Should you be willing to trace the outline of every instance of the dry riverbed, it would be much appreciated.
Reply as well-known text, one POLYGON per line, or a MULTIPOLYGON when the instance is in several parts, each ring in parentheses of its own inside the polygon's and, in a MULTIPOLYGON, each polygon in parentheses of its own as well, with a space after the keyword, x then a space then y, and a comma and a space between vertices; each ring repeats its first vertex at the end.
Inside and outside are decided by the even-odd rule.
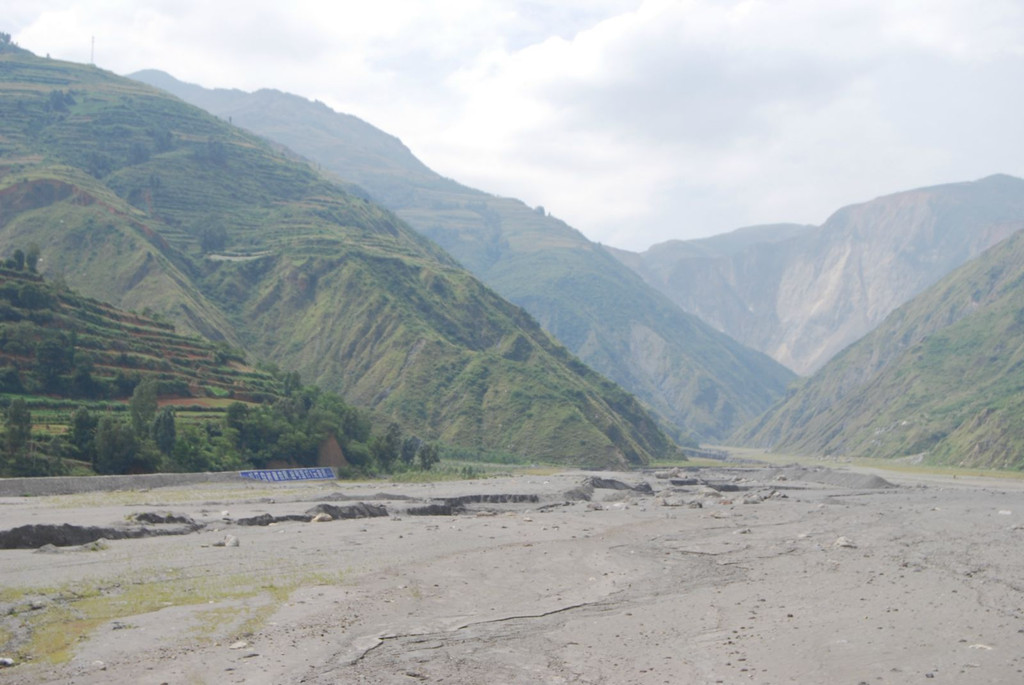
POLYGON ((14 663, 0 669, 3 683, 638 683, 1024 683, 1024 485, 1017 481, 878 475, 797 468, 705 469, 655 474, 569 473, 432 484, 326 483, 281 486, 217 483, 139 491, 0 498, 0 656, 14 663))

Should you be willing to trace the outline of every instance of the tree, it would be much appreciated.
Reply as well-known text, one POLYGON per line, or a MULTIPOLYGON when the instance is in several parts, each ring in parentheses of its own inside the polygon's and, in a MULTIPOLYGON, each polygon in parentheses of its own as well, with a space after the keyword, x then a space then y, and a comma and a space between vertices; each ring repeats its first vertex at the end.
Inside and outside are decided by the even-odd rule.
POLYGON ((301 389, 302 387, 300 374, 295 371, 284 374, 283 381, 283 391, 286 396, 291 396, 301 389))
POLYGON ((15 398, 11 403, 6 412, 6 423, 4 435, 4 455, 6 459, 8 472, 14 473, 18 471, 19 463, 27 459, 31 438, 32 418, 25 399, 15 398))
POLYGON ((439 452, 436 446, 430 442, 422 446, 418 452, 418 456, 420 463, 420 467, 424 470, 431 470, 440 460, 439 452))
POLYGON ((241 450, 246 442, 246 428, 249 416, 249 411, 247 405, 236 401, 229 405, 226 411, 224 422, 227 429, 230 430, 233 438, 233 446, 241 450))
POLYGON ((92 374, 94 367, 90 357, 83 355, 76 355, 75 364, 71 377, 71 391, 74 396, 94 399, 103 396, 106 392, 106 386, 94 378, 92 374))
POLYGON ((25 262, 28 269, 31 273, 36 273, 40 254, 40 248, 38 244, 34 243, 30 243, 25 254, 25 262))
POLYGON ((80 407, 73 413, 68 439, 73 451, 73 456, 77 459, 93 463, 95 456, 95 448, 94 441, 99 420, 85 407, 80 407))
POLYGON ((18 288, 18 305, 24 308, 37 310, 52 307, 55 301, 53 295, 43 288, 34 283, 25 283, 18 288))
POLYGON ((36 348, 36 361, 39 375, 43 381, 46 390, 54 391, 59 389, 60 376, 66 373, 72 368, 73 348, 66 339, 56 338, 49 338, 40 342, 36 348))
POLYGON ((386 472, 390 472, 392 468, 394 461, 399 457, 402 443, 400 427, 395 423, 391 423, 383 436, 375 436, 371 443, 371 451, 380 468, 386 472))
POLYGON ((140 381, 136 386, 129 404, 129 411, 131 419, 131 425, 136 437, 142 439, 149 436, 149 431, 158 407, 157 396, 157 382, 155 378, 148 376, 140 381))
POLYGON ((139 442, 132 427, 120 421, 109 415, 105 415, 99 419, 95 435, 95 451, 94 470, 100 474, 121 474, 136 470, 136 466, 139 461, 139 442))
POLYGON ((164 407, 157 412, 152 423, 152 435, 157 448, 164 456, 170 456, 174 449, 176 438, 175 414, 172 407, 164 407))
POLYGON ((212 424, 202 427, 185 423, 178 434, 169 464, 172 469, 187 472, 237 470, 245 467, 233 447, 224 440, 223 436, 218 436, 212 439, 207 428, 212 424))
POLYGON ((48 109, 59 112, 68 112, 66 95, 63 91, 55 90, 50 92, 48 103, 48 109))
POLYGON ((408 436, 402 443, 400 456, 401 460, 407 467, 411 467, 415 460, 417 454, 423 444, 422 440, 415 436, 408 436))

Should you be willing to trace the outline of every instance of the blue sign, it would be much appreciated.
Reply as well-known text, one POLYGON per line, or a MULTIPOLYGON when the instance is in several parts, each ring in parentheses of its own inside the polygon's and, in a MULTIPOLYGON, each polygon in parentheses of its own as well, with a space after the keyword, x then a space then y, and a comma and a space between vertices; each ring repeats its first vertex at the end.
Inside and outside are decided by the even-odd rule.
POLYGON ((267 482, 281 482, 315 480, 334 480, 336 476, 333 467, 311 467, 309 468, 273 469, 240 471, 241 477, 249 479, 267 482))

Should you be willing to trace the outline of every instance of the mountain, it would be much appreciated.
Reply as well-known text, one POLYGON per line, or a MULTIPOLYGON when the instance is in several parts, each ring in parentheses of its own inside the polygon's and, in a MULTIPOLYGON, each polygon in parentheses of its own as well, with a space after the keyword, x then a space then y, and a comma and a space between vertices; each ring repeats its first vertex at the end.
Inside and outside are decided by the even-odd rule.
POLYGON ((210 90, 180 82, 162 72, 146 71, 131 75, 289 148, 358 186, 441 246, 501 295, 526 309, 546 329, 586 363, 640 397, 684 436, 691 433, 702 439, 720 439, 743 422, 757 416, 782 394, 794 375, 766 357, 743 346, 684 312, 609 254, 607 250, 541 209, 467 188, 426 168, 399 140, 350 115, 336 113, 323 104, 273 90, 261 90, 251 94, 235 90, 210 90))
POLYGON ((899 193, 840 209, 820 227, 785 225, 755 227, 706 240, 663 242, 638 255, 616 254, 680 306, 743 343, 764 352, 803 376, 812 373, 845 347, 876 327, 889 313, 962 264, 1024 227, 1024 180, 1000 175, 973 182, 944 185, 899 193))
POLYGON ((544 333, 530 316, 484 286, 436 245, 408 228, 400 219, 256 137, 149 86, 89 66, 38 58, 22 51, 0 52, 0 239, 6 245, 39 245, 39 270, 87 295, 127 309, 154 311, 183 329, 237 346, 252 356, 301 373, 302 377, 431 440, 534 459, 600 466, 636 464, 674 452, 674 445, 634 398, 584 365, 544 333))
POLYGON ((792 453, 884 457, 921 456, 934 463, 1024 469, 1024 233, 1018 233, 958 269, 891 314, 870 334, 842 352, 760 420, 736 436, 740 442, 792 453))

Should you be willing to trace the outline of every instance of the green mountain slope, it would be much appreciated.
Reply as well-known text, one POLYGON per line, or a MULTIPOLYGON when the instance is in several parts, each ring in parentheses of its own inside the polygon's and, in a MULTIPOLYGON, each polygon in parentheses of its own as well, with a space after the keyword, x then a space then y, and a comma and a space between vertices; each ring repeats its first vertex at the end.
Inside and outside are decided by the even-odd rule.
POLYGON ((781 452, 881 457, 922 456, 931 462, 1024 469, 1024 234, 1018 233, 959 269, 893 313, 875 331, 845 350, 771 411, 736 437, 741 443, 769 447, 781 452))
POLYGON ((457 184, 430 171, 397 139, 352 116, 337 113, 322 104, 268 89, 250 93, 207 89, 179 82, 162 72, 148 71, 132 75, 298 152, 346 180, 358 184, 425 235, 434 240, 500 294, 529 311, 541 325, 589 365, 637 395, 684 435, 692 433, 704 439, 718 439, 768 407, 795 376, 762 354, 750 350, 685 313, 598 246, 562 222, 516 200, 492 196, 457 184))
POLYGON ((673 445, 632 397, 585 367, 549 338, 529 316, 485 288, 438 247, 412 231, 389 212, 347 192, 305 164, 282 155, 261 140, 153 88, 91 67, 41 59, 22 53, 0 54, 0 239, 9 244, 36 243, 43 249, 39 269, 88 295, 131 309, 149 308, 182 327, 243 348, 384 415, 425 438, 545 460, 602 465, 641 463, 674 450, 673 445))

